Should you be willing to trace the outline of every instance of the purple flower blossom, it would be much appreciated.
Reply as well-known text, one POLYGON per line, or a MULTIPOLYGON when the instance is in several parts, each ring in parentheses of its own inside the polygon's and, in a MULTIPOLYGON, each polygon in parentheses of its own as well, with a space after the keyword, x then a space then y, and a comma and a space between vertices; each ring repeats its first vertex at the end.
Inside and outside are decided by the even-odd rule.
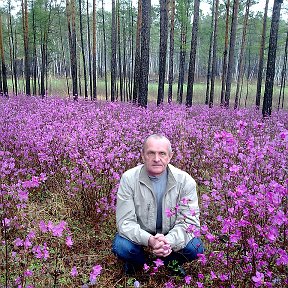
POLYGON ((260 287, 263 283, 264 285, 264 274, 257 271, 256 270, 256 275, 251 277, 253 278, 252 279, 255 284, 256 287, 260 287))
POLYGON ((135 280, 134 282, 134 286, 135 288, 139 288, 140 286, 140 285, 139 281, 135 280))
POLYGON ((74 277, 78 276, 78 274, 77 267, 75 266, 73 266, 70 273, 71 276, 74 277))
POLYGON ((150 265, 149 267, 145 262, 144 265, 144 271, 146 272, 150 269, 150 265))
POLYGON ((67 236, 66 239, 66 244, 69 248, 72 247, 73 243, 72 237, 71 236, 67 236))
POLYGON ((90 279, 89 277, 91 284, 95 284, 96 282, 97 277, 100 275, 102 268, 100 265, 97 265, 92 268, 92 272, 90 274, 90 279))
POLYGON ((163 266, 164 264, 164 262, 160 259, 158 258, 154 261, 153 261, 157 268, 163 266))
POLYGON ((186 275, 188 276, 185 276, 184 281, 185 279, 185 284, 189 285, 191 282, 192 277, 190 275, 186 275))

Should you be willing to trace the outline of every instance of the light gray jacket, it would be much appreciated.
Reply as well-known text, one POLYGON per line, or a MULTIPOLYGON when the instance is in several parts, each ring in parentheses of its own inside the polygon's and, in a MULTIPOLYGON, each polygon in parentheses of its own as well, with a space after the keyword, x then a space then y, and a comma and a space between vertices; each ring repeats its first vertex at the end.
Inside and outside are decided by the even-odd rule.
MULTIPOLYGON (((150 236, 156 234, 157 202, 157 198, 153 190, 151 181, 148 176, 144 165, 142 164, 127 171, 122 175, 117 195, 117 199, 116 218, 118 233, 122 236, 140 245, 148 246, 148 240, 150 236)), ((200 228, 198 199, 196 191, 196 184, 194 179, 187 173, 169 164, 168 167, 168 174, 167 187, 163 197, 162 208, 163 214, 162 231, 174 251, 182 250, 194 236, 192 232, 187 232, 187 228, 192 224, 197 228, 200 228), (172 217, 167 217, 165 211, 170 210, 174 212, 172 217)))

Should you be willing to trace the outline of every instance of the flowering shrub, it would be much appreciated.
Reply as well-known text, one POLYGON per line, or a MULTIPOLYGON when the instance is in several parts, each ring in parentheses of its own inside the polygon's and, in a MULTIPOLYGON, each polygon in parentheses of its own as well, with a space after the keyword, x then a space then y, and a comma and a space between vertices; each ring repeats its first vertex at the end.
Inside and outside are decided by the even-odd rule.
MULTIPOLYGON (((152 105, 145 110, 126 103, 76 102, 56 98, 42 100, 31 97, 13 97, 7 100, 0 97, 0 214, 1 232, 0 267, 1 271, 0 286, 36 287, 37 280, 48 286, 56 284, 65 276, 67 283, 83 283, 87 286, 94 285, 103 271, 101 265, 95 263, 85 271, 74 262, 62 260, 78 252, 73 250, 74 220, 88 217, 101 227, 102 220, 114 210, 118 182, 123 172, 141 162, 140 153, 143 138, 152 133, 164 133, 171 141, 174 152, 172 164, 188 172, 197 181, 201 210, 201 232, 190 226, 187 232, 202 235, 206 249, 205 254, 200 256, 195 268, 196 273, 187 276, 182 284, 194 287, 283 287, 288 284, 286 279, 288 259, 287 248, 287 177, 288 111, 281 111, 264 120, 259 112, 251 108, 234 111, 216 107, 209 109, 204 106, 194 106, 188 109, 176 104, 159 107, 152 105), (53 198, 57 202, 65 203, 65 208, 46 205, 53 198)), ((178 212, 176 207, 166 212, 168 218, 178 212)), ((155 262, 153 273, 157 272, 161 262, 155 262)), ((173 279, 166 283, 166 287, 174 287, 173 279)))

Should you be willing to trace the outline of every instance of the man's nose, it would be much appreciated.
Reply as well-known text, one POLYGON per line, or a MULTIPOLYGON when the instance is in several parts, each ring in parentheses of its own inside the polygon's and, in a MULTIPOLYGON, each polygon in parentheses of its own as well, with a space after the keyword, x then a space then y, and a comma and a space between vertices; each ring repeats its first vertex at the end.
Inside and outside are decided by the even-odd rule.
POLYGON ((155 156, 154 161, 157 162, 160 160, 159 154, 156 153, 155 156))

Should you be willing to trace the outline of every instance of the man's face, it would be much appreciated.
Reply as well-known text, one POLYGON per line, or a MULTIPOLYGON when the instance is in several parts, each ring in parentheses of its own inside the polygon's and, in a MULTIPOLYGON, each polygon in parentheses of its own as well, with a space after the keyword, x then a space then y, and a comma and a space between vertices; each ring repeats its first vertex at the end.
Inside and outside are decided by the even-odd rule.
POLYGON ((167 140, 163 139, 151 138, 146 141, 144 148, 144 151, 142 151, 142 158, 147 171, 148 175, 153 176, 158 176, 162 174, 165 170, 172 157, 173 153, 169 152, 169 144, 167 140))

